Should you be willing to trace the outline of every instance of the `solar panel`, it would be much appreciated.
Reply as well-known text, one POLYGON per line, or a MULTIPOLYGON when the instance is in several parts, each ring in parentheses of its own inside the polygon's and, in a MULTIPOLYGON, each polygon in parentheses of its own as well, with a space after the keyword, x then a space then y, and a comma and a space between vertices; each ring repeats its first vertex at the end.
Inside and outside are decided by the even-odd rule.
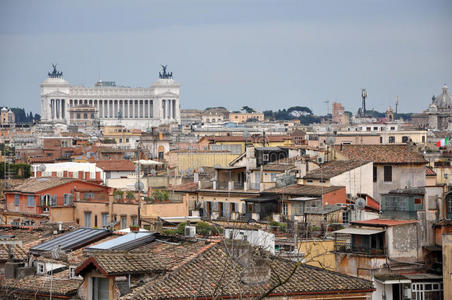
POLYGON ((63 251, 71 251, 82 247, 98 240, 102 239, 102 238, 111 234, 111 232, 105 229, 80 228, 72 232, 67 233, 63 235, 30 248, 30 252, 38 253, 47 251, 51 251, 59 246, 63 251))
POLYGON ((151 242, 155 239, 154 233, 144 232, 140 232, 138 233, 130 233, 108 241, 93 246, 85 249, 88 250, 129 250, 151 242))

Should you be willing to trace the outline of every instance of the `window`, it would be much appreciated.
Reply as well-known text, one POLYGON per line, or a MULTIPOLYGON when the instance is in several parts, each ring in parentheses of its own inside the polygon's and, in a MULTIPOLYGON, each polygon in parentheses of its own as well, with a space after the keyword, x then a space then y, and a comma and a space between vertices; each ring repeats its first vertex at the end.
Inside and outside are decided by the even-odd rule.
POLYGON ((88 114, 86 113, 84 113, 84 119, 88 119, 88 114))
POLYGON ((98 215, 96 215, 98 214, 94 215, 94 225, 97 229, 98 225, 98 215))
POLYGON ((422 136, 422 143, 425 143, 425 136, 422 136))
POLYGON ((348 211, 343 211, 342 214, 342 223, 344 224, 348 224, 350 219, 349 216, 350 218, 350 212, 348 211))
POLYGON ((387 182, 392 182, 392 166, 384 166, 384 181, 387 182))
POLYGON ((127 144, 129 141, 129 139, 127 137, 126 140, 127 144))
POLYGON ((380 144, 383 143, 383 137, 380 136, 380 144))
POLYGON ((409 137, 407 136, 402 136, 402 143, 407 143, 409 141, 409 137))
POLYGON ((73 195, 71 194, 64 194, 63 196, 63 200, 64 206, 72 206, 73 195))
POLYGON ((109 299, 109 279, 105 278, 97 277, 91 277, 90 284, 91 282, 90 288, 90 292, 92 296, 93 297, 89 297, 93 300, 98 300, 109 299))
POLYGON ((102 213, 101 216, 101 226, 104 227, 108 226, 108 213, 102 213))
POLYGON ((390 127, 390 130, 395 130, 395 127, 390 127))
POLYGON ((34 207, 35 205, 35 201, 34 196, 30 195, 28 195, 27 198, 27 206, 30 207, 34 207))
POLYGON ((38 274, 45 274, 45 264, 43 263, 37 263, 36 267, 37 273, 38 274))
POLYGON ((20 196, 19 194, 15 194, 14 197, 14 204, 15 206, 19 206, 20 204, 20 196))
POLYGON ((85 227, 91 227, 91 213, 90 211, 86 211, 85 213, 84 211, 84 223, 85 227))
POLYGON ((76 118, 79 119, 80 119, 80 113, 77 113, 76 118))
POLYGON ((127 216, 123 215, 122 217, 121 215, 121 229, 123 229, 127 228, 127 216))
POLYGON ((84 200, 94 199, 94 193, 90 192, 86 192, 88 193, 84 193, 84 200))
POLYGON ((138 220, 136 215, 132 215, 134 216, 131 216, 131 224, 134 225, 138 225, 138 220))
POLYGON ((80 276, 76 276, 75 274, 76 266, 70 266, 69 269, 69 278, 72 279, 80 278, 80 276))
POLYGON ((378 171, 377 166, 373 166, 373 182, 377 182, 378 178, 378 171))
POLYGON ((395 143, 395 137, 393 136, 389 136, 389 138, 388 142, 391 143, 395 143))
POLYGON ((282 206, 282 214, 286 216, 288 215, 288 205, 287 203, 283 203, 282 206))
POLYGON ((309 183, 312 183, 314 181, 311 179, 307 179, 308 184, 309 183))

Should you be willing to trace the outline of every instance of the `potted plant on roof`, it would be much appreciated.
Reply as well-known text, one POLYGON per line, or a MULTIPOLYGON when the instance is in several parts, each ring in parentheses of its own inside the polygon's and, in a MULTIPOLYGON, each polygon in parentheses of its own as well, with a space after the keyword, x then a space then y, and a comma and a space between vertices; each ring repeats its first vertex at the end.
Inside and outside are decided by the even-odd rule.
POLYGON ((132 224, 131 226, 130 224, 130 228, 129 226, 131 232, 136 233, 138 233, 140 228, 138 225, 132 224))

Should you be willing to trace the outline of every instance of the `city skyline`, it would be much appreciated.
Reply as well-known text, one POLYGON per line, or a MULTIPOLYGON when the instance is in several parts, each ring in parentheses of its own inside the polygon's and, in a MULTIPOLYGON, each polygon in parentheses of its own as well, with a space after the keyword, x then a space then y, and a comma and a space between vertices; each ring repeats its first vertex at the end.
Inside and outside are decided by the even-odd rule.
POLYGON ((355 112, 361 104, 360 92, 363 87, 369 92, 367 108, 383 111, 390 105, 394 107, 396 96, 399 96, 399 112, 420 112, 428 107, 432 96, 440 94, 444 83, 452 85, 452 41, 446 36, 451 36, 452 21, 449 16, 452 6, 448 1, 436 1, 432 4, 419 1, 382 2, 378 1, 359 1, 310 3, 306 1, 234 1, 210 3, 205 1, 185 2, 152 2, 136 1, 127 4, 118 1, 70 2, 43 1, 38 3, 17 1, 5 1, 0 4, 0 60, 1 104, 40 113, 39 86, 54 62, 64 73, 64 79, 75 85, 93 86, 98 79, 116 81, 117 85, 148 87, 157 79, 161 64, 167 64, 176 81, 181 84, 181 108, 205 108, 211 106, 224 106, 231 110, 238 110, 245 104, 258 110, 275 110, 297 105, 310 107, 318 115, 326 114, 326 101, 342 103, 346 110, 355 112))

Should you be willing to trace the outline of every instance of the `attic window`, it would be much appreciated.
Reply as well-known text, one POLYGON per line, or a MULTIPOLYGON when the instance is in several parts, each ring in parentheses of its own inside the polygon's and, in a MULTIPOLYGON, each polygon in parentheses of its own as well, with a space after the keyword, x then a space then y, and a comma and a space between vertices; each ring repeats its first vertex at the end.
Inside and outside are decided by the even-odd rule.
POLYGON ((37 263, 36 268, 37 266, 37 274, 45 274, 45 264, 43 263, 37 263))

